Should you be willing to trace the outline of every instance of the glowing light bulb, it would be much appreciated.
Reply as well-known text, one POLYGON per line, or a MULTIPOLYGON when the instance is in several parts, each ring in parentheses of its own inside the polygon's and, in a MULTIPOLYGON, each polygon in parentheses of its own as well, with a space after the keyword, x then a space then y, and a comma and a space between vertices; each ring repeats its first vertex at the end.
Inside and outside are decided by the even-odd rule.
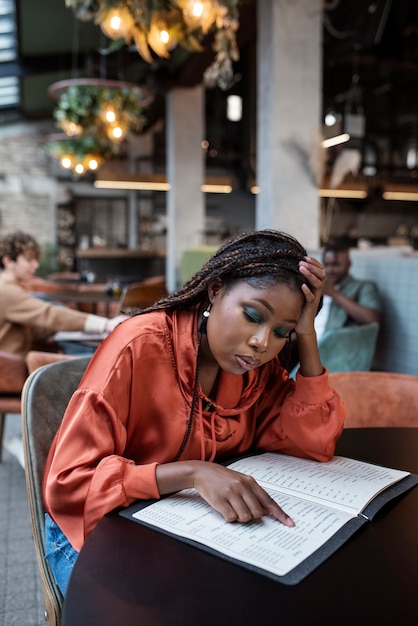
POLYGON ((121 19, 119 15, 115 15, 111 16, 109 23, 111 29, 115 31, 116 31, 120 30, 121 24, 121 19))
POLYGON ((108 109, 105 114, 105 118, 107 122, 111 123, 115 122, 116 118, 116 114, 115 113, 112 109, 108 109))
POLYGON ((123 133, 121 128, 119 127, 115 127, 112 132, 113 136, 116 138, 121 138, 123 133))
POLYGON ((71 157, 65 155, 61 157, 60 162, 61 166, 65 169, 70 169, 72 166, 72 161, 71 157))
POLYGON ((169 58, 169 52, 177 43, 172 34, 169 23, 167 21, 160 13, 155 13, 152 18, 147 40, 149 47, 159 56, 163 58, 169 58))
POLYGON ((203 12, 203 3, 201 2, 194 2, 192 6, 191 13, 193 17, 199 18, 202 16, 203 12))
POLYGON ((334 112, 332 111, 333 112, 328 112, 325 116, 325 125, 328 126, 332 126, 337 122, 337 118, 334 112))
POLYGON ((87 165, 90 170, 95 170, 99 167, 99 163, 98 162, 95 158, 91 158, 90 160, 89 158, 87 165))
POLYGON ((183 11, 183 15, 186 22, 192 29, 200 28, 204 34, 206 34, 222 13, 222 8, 211 0, 177 0, 177 3, 183 11))
POLYGON ((111 126, 107 129, 106 133, 109 138, 113 141, 121 141, 125 138, 128 131, 128 128, 122 125, 118 125, 116 126, 111 126))
POLYGON ((85 170, 84 166, 80 163, 77 163, 74 169, 77 174, 83 174, 85 170))
POLYGON ((100 26, 105 35, 112 39, 124 38, 125 41, 129 41, 131 37, 131 32, 134 27, 134 21, 132 16, 127 8, 121 7, 119 8, 111 9, 100 24, 100 26))
POLYGON ((163 31, 160 31, 160 37, 161 41, 163 44, 167 44, 169 42, 170 38, 169 32, 165 30, 161 30, 163 31))

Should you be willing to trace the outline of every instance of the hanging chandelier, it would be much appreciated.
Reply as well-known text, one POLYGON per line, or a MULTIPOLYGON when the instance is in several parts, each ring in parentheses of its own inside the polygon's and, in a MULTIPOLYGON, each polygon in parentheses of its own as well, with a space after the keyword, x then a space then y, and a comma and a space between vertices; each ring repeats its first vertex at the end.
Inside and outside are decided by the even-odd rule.
POLYGON ((99 169, 103 162, 116 156, 115 150, 111 142, 106 143, 96 140, 93 136, 69 137, 64 134, 53 134, 48 136, 44 147, 47 153, 58 160, 63 169, 72 171, 75 175, 80 176, 88 172, 93 172, 99 169))
POLYGON ((233 78, 233 62, 240 58, 235 36, 239 26, 239 14, 238 7, 240 0, 66 0, 66 6, 72 9, 76 17, 82 20, 94 19, 106 36, 113 40, 121 40, 129 45, 134 44, 141 57, 150 64, 153 60, 153 54, 163 58, 168 58, 171 51, 177 44, 192 52, 202 51, 204 37, 212 33, 215 59, 204 75, 205 82, 212 84, 217 84, 224 89, 228 88, 233 78))
POLYGON ((49 137, 45 146, 48 153, 59 160, 62 167, 78 175, 97 170, 104 161, 119 155, 122 142, 133 132, 140 132, 145 122, 144 110, 153 100, 152 95, 141 86, 121 81, 103 79, 79 78, 60 81, 51 85, 48 90, 49 95, 58 102, 53 113, 58 127, 64 134, 49 137))

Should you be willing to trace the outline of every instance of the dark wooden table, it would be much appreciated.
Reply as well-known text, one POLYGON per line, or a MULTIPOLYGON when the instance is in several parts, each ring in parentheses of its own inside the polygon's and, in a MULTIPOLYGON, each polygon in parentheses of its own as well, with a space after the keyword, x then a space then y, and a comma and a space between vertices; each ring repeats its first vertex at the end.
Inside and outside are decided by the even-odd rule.
MULTIPOLYGON (((290 586, 282 584, 175 539, 112 514, 103 519, 86 541, 74 568, 63 609, 64 626, 139 626, 256 626, 273 623, 295 626, 351 626, 360 622, 369 626, 394 626, 416 623, 418 618, 418 487, 388 504, 371 523, 364 526, 334 554, 298 585, 290 586)), ((344 431, 336 453, 418 473, 418 429, 354 429, 344 431)))
POLYGON ((71 289, 53 292, 47 294, 49 300, 70 304, 71 303, 77 306, 84 304, 92 305, 92 313, 96 314, 98 311, 98 304, 104 304, 104 315, 108 317, 113 315, 111 309, 113 305, 119 302, 120 298, 120 294, 114 294, 99 290, 84 290, 80 291, 71 289))

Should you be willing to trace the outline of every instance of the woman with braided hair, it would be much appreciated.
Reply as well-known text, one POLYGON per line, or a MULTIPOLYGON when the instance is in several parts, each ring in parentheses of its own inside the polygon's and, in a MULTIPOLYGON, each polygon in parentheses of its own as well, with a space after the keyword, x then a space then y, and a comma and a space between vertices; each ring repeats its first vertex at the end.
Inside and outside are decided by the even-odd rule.
POLYGON ((182 288, 119 325, 97 350, 69 404, 49 454, 44 479, 44 499, 47 511, 47 557, 64 594, 72 566, 86 538, 104 514, 116 508, 129 506, 136 499, 151 499, 191 486, 228 521, 247 522, 268 514, 289 527, 295 524, 252 478, 216 463, 254 450, 270 450, 326 462, 333 456, 337 439, 342 431, 345 409, 339 396, 329 385, 327 372, 320 362, 313 321, 319 306, 326 272, 293 237, 270 229, 242 234, 224 245, 182 288), (298 340, 301 366, 294 382, 277 358, 294 331, 298 340))

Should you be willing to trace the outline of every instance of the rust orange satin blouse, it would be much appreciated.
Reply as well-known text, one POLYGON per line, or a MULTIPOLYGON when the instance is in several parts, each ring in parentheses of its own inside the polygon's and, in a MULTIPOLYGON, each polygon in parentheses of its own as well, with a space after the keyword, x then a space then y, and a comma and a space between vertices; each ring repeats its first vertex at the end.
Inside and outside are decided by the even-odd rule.
MULTIPOLYGON (((190 411, 197 349, 197 311, 187 310, 174 312, 160 311, 133 317, 118 326, 98 349, 69 405, 48 457, 44 478, 44 499, 47 510, 76 550, 80 549, 86 537, 104 514, 116 508, 129 506, 135 499, 159 498, 155 474, 156 464, 173 461, 183 439, 190 411)), ((296 383, 289 378, 279 362, 275 360, 240 377, 221 372, 214 411, 204 412, 205 401, 202 392, 189 440, 180 459, 218 460, 245 452, 252 447, 327 461, 333 454, 336 442, 342 431, 345 409, 341 399, 328 383, 328 373, 312 378, 297 377, 296 383)))

